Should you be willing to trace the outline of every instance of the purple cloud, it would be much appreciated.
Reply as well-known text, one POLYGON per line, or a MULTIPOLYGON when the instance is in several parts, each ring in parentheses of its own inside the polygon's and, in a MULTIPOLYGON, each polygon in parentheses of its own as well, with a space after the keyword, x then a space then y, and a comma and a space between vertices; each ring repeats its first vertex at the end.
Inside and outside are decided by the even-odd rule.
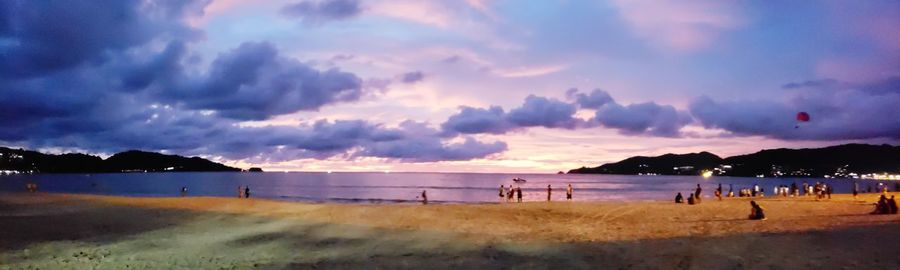
POLYGON ((751 136, 764 136, 772 138, 790 140, 838 140, 884 138, 900 138, 900 107, 896 106, 900 100, 900 91, 875 91, 852 88, 843 89, 808 89, 797 92, 795 97, 785 101, 715 101, 707 97, 698 98, 690 104, 690 110, 704 127, 722 129, 738 135, 751 136), (794 116, 801 111, 808 112, 813 120, 809 122, 797 123, 794 116))
POLYGON ((613 98, 605 91, 598 89, 593 90, 590 94, 578 93, 578 90, 573 88, 566 92, 566 96, 571 99, 575 100, 576 104, 578 104, 580 108, 591 109, 597 109, 608 103, 614 102, 613 98))
POLYGON ((676 137, 680 136, 680 129, 693 121, 687 113, 676 110, 673 106, 667 105, 659 105, 653 102, 631 104, 623 106, 613 102, 605 105, 595 112, 595 120, 605 127, 619 130, 622 134, 633 135, 644 134, 649 135, 667 137, 676 137))
POLYGON ((503 134, 517 127, 506 120, 506 115, 503 109, 498 106, 492 106, 488 109, 476 108, 461 105, 459 113, 451 116, 441 125, 441 129, 449 135, 455 135, 456 133, 471 134, 479 134, 483 133, 494 134, 503 134))
POLYGON ((555 99, 551 99, 530 95, 525 99, 525 103, 521 107, 510 110, 507 116, 508 121, 520 127, 529 127, 540 126, 550 128, 562 128, 573 129, 581 122, 573 116, 577 110, 575 105, 563 102, 555 99))
POLYGON ((413 83, 421 81, 425 78, 425 74, 420 71, 412 71, 414 72, 409 72, 402 75, 400 80, 404 83, 413 83))
POLYGON ((348 19, 360 14, 363 10, 358 0, 321 0, 315 1, 311 0, 307 0, 288 5, 281 9, 281 13, 287 16, 302 19, 304 23, 311 24, 319 24, 327 22, 348 19))

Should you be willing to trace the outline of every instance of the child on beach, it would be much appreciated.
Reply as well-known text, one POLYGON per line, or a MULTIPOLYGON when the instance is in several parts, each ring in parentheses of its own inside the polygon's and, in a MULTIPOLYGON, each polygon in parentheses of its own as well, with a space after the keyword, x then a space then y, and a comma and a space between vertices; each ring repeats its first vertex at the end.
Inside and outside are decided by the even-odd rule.
POLYGON ((690 195, 687 201, 689 205, 694 205, 696 203, 695 199, 695 195, 692 193, 690 193, 690 195))
POLYGON ((675 203, 683 203, 684 201, 682 194, 679 192, 678 192, 675 198, 675 203))
POLYGON ((571 184, 568 184, 566 194, 567 200, 571 200, 572 198, 573 192, 573 188, 571 184))
POLYGON ((875 208, 873 212, 869 213, 872 214, 889 214, 890 212, 889 205, 888 207, 888 202, 885 195, 881 195, 878 202, 875 204, 875 208))
POLYGON ((516 187, 516 190, 517 200, 520 204, 522 202, 523 194, 522 196, 522 191, 520 187, 516 187))
POLYGON ((502 202, 505 196, 504 189, 504 185, 501 185, 499 189, 499 195, 498 195, 500 199, 501 203, 502 202))
POLYGON ((751 207, 751 212, 749 216, 749 219, 754 220, 766 220, 765 214, 764 213, 764 209, 754 201, 750 201, 751 207))

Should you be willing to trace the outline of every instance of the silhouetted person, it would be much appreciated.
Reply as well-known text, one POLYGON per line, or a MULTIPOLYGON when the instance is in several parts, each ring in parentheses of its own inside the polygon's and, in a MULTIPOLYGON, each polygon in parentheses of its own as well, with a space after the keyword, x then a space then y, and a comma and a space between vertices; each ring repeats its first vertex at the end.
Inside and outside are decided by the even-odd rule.
POLYGON ((422 200, 423 205, 427 205, 428 202, 426 190, 423 190, 421 194, 422 200))
POLYGON ((498 195, 501 201, 502 202, 505 197, 505 192, 504 185, 501 185, 499 189, 499 195, 498 195))
POLYGON ((872 188, 871 184, 869 184, 867 185, 867 189, 866 193, 870 193, 872 192, 872 188))
POLYGON ((716 198, 721 201, 722 199, 722 188, 721 183, 719 183, 717 188, 714 193, 716 198))
POLYGON ((250 198, 251 194, 249 186, 250 185, 246 186, 245 185, 244 192, 244 198, 250 198))
POLYGON ((514 189, 511 184, 507 190, 507 202, 511 202, 513 199, 515 193, 515 189, 514 189))
POLYGON ((523 196, 522 191, 520 187, 517 187, 516 190, 517 201, 520 203, 522 202, 523 196))
POLYGON ((898 206, 896 201, 895 200, 893 195, 887 200, 887 204, 888 208, 890 214, 897 214, 898 212, 898 206))
POLYGON ((684 203, 684 200, 682 195, 679 191, 675 197, 675 203, 684 203))
POLYGON ((733 186, 733 184, 729 184, 729 188, 728 197, 734 197, 733 186))
POLYGON ((833 187, 830 185, 829 185, 825 188, 826 190, 827 198, 830 199, 831 199, 831 196, 833 192, 833 187))
POLYGON ((571 184, 568 184, 566 192, 566 196, 567 200, 572 200, 573 190, 573 188, 571 184))
POLYGON ((687 201, 689 205, 694 205, 696 203, 695 196, 693 193, 690 193, 690 195, 687 201))
POLYGON ((766 218, 764 213, 764 209, 754 201, 750 201, 751 207, 751 212, 749 216, 749 219, 754 220, 765 220, 766 218))
POLYGON ((853 183, 852 189, 853 197, 854 199, 858 199, 858 184, 855 180, 853 183))
POLYGON ((188 190, 186 186, 183 186, 181 189, 181 196, 183 197, 187 195, 188 190))
POLYGON ((701 189, 700 184, 697 184, 697 186, 695 190, 694 196, 697 203, 699 203, 701 199, 702 187, 701 189))
POLYGON ((876 204, 876 206, 874 210, 871 214, 886 214, 890 213, 890 208, 889 210, 888 202, 885 195, 881 195, 879 200, 876 204))
POLYGON ((751 195, 752 197, 756 197, 760 192, 760 188, 758 184, 754 184, 754 186, 751 195))
POLYGON ((552 191, 551 185, 548 185, 547 188, 547 200, 548 202, 551 201, 551 197, 552 191))

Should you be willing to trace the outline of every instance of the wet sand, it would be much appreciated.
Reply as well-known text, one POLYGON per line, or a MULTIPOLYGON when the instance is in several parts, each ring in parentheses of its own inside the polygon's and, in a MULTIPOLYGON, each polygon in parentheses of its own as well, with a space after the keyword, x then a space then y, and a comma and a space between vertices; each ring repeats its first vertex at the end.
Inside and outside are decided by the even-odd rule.
POLYGON ((869 215, 878 194, 862 194, 857 201, 848 195, 835 195, 833 199, 817 201, 810 197, 794 198, 772 197, 755 199, 766 209, 768 221, 748 221, 749 199, 733 198, 720 201, 708 197, 699 205, 680 205, 666 202, 588 203, 573 202, 447 205, 371 205, 313 204, 253 199, 199 197, 171 198, 145 198, 58 194, 15 194, 4 194, 0 200, 0 269, 156 269, 160 268, 205 269, 422 268, 433 269, 457 268, 529 269, 536 268, 737 269, 900 269, 900 215, 869 215))

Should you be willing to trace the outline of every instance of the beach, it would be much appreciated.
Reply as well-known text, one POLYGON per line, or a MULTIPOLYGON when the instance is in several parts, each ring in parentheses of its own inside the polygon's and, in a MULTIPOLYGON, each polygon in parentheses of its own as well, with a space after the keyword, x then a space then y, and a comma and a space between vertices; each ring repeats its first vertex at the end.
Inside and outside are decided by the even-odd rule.
POLYGON ((543 202, 488 204, 323 204, 215 197, 129 197, 41 193, 4 193, 0 199, 0 269, 237 269, 398 268, 457 269, 461 268, 524 269, 568 268, 621 269, 812 269, 899 269, 900 215, 869 215, 879 194, 860 194, 858 200, 844 193, 818 202, 812 197, 791 198, 779 197, 753 198, 766 209, 767 221, 748 221, 750 198, 727 198, 721 201, 706 197, 700 205, 677 204, 666 201, 623 202, 543 202))

